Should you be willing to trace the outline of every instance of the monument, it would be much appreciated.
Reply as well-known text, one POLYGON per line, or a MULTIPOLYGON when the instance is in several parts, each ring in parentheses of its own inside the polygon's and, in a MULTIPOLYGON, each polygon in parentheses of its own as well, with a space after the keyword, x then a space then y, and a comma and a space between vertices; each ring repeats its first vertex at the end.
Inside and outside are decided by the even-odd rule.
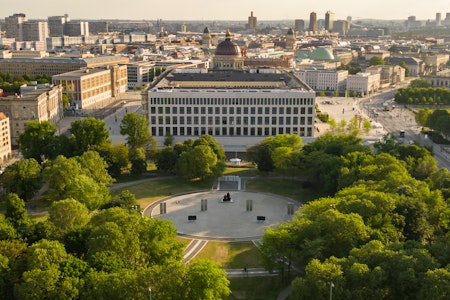
POLYGON ((223 202, 231 202, 231 197, 229 191, 228 193, 224 195, 223 200, 223 202))

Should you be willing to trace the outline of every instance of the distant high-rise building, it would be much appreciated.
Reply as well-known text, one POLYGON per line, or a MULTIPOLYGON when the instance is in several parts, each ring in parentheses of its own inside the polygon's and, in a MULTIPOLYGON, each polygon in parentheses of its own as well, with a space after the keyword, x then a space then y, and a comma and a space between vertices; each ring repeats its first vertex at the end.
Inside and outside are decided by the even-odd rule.
POLYGON ((67 23, 66 24, 66 35, 71 36, 89 36, 89 23, 84 21, 71 21, 67 23))
POLYGON ((9 38, 15 38, 17 42, 18 41, 23 41, 23 23, 27 21, 28 21, 26 15, 22 13, 19 13, 5 18, 5 23, 6 37, 9 38))
POLYGON ((334 15, 335 14, 331 11, 327 11, 325 15, 325 29, 330 32, 333 31, 334 15))
POLYGON ((294 25, 294 30, 298 32, 304 31, 305 27, 305 24, 304 20, 300 19, 296 19, 294 25))
POLYGON ((69 17, 66 13, 64 16, 54 16, 48 17, 48 21, 49 33, 50 37, 60 37, 65 35, 66 33, 66 24, 70 21, 69 17))
POLYGON ((347 16, 346 21, 347 19, 347 23, 348 21, 351 25, 352 21, 352 17, 351 16, 347 16))
POLYGON ((436 13, 436 21, 435 19, 436 23, 436 26, 440 26, 442 21, 441 17, 441 13, 436 13))
POLYGON ((109 32, 109 26, 108 22, 102 21, 89 21, 89 30, 90 34, 95 35, 99 34, 100 33, 105 33, 109 32))
POLYGON ((350 27, 350 23, 348 21, 344 20, 338 20, 334 22, 333 31, 337 33, 342 36, 346 36, 348 31, 350 27))
POLYGON ((248 17, 248 21, 247 28, 250 29, 256 29, 257 27, 257 17, 253 16, 253 11, 251 11, 251 15, 248 17))
POLYGON ((45 21, 29 21, 23 23, 23 41, 46 41, 46 39, 49 35, 48 23, 45 21))
POLYGON ((450 20, 450 14, 448 11, 446 14, 446 19, 444 20, 448 20, 446 21, 450 20))
POLYGON ((309 31, 318 31, 318 29, 317 14, 315 12, 311 12, 310 15, 309 31))

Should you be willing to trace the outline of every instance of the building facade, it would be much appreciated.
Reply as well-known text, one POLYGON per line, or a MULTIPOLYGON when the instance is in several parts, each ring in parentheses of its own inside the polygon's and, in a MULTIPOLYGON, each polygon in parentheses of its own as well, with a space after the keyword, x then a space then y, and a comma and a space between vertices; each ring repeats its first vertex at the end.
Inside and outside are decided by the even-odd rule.
POLYGON ((361 95, 369 95, 379 90, 380 86, 380 74, 358 73, 354 75, 349 75, 347 79, 347 90, 351 93, 355 92, 361 95))
POLYGON ((120 66, 111 66, 104 68, 88 68, 52 76, 53 83, 62 86, 63 92, 68 98, 71 106, 80 109, 101 108, 107 99, 108 100, 118 97, 127 90, 127 66, 124 65, 120 66))
POLYGON ((209 70, 203 69, 175 69, 167 71, 164 77, 149 88, 143 95, 143 110, 148 116, 152 136, 161 146, 168 134, 172 135, 176 142, 193 139, 204 134, 212 135, 228 151, 243 151, 265 138, 279 134, 296 134, 307 140, 314 138, 315 104, 315 92, 294 74, 276 68, 259 68, 251 69, 243 68, 241 64, 243 60, 239 46, 227 35, 226 40, 218 44, 213 61, 213 68, 209 70))
POLYGON ((41 59, 29 58, 22 58, 0 59, 0 72, 12 74, 14 76, 20 76, 27 74, 34 76, 45 74, 50 76, 73 71, 83 68, 92 68, 120 64, 126 64, 130 61, 127 57, 119 56, 98 56, 100 57, 79 59, 77 58, 54 58, 46 57, 41 59))
POLYGON ((13 38, 17 41, 23 41, 23 24, 28 21, 28 20, 25 14, 21 13, 20 13, 5 18, 5 25, 6 37, 9 38, 13 38))
POLYGON ((23 24, 23 41, 40 41, 45 42, 47 37, 49 36, 48 22, 44 21, 29 21, 24 23, 23 24))
POLYGON ((344 92, 346 88, 346 82, 348 75, 348 71, 344 70, 328 70, 300 70, 298 73, 299 78, 307 84, 316 91, 335 92, 344 92))
POLYGON ((314 32, 318 31, 318 25, 317 14, 315 12, 311 12, 310 15, 309 31, 314 32))
POLYGON ((325 30, 326 30, 330 32, 334 31, 333 30, 334 20, 334 12, 330 11, 327 11, 325 15, 325 30))
POLYGON ((9 118, 11 133, 11 144, 14 148, 18 146, 18 137, 24 132, 26 123, 31 120, 48 121, 55 124, 63 117, 62 90, 61 86, 40 85, 22 86, 21 89, 21 93, 17 96, 0 97, 0 111, 4 113, 9 118))
POLYGON ((9 118, 2 112, 0 112, 0 166, 4 166, 5 162, 12 158, 11 134, 9 118))

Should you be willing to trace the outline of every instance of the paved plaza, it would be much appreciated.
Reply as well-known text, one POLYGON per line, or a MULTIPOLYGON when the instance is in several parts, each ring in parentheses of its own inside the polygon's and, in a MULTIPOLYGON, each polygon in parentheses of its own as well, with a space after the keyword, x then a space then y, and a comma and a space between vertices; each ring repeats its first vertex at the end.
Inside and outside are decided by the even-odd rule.
POLYGON ((291 219, 292 215, 288 213, 288 204, 294 205, 294 211, 298 209, 298 203, 287 198, 270 194, 242 191, 229 191, 231 198, 231 202, 223 202, 223 198, 227 191, 214 191, 195 193, 175 196, 155 204, 146 211, 154 218, 158 218, 172 221, 180 235, 186 235, 194 238, 207 239, 234 240, 249 240, 261 238, 267 228, 275 226, 279 223, 287 221, 291 219), (166 214, 161 214, 161 202, 166 203, 166 214), (248 212, 247 207, 249 202, 246 200, 252 200, 252 210, 248 212), (202 200, 206 201, 207 209, 202 211, 202 200), (266 221, 257 221, 258 216, 264 216, 266 221), (188 220, 188 216, 195 216, 197 220, 188 220))

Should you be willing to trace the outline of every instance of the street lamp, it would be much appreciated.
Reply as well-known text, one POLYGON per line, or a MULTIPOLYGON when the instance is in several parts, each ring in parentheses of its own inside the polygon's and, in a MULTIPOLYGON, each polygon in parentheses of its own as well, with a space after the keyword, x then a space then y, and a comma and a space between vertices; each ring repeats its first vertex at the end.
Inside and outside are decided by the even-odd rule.
POLYGON ((330 300, 332 300, 332 290, 334 286, 333 282, 330 282, 330 300))
POLYGON ((149 292, 149 299, 152 300, 152 292, 151 287, 148 288, 149 292))

